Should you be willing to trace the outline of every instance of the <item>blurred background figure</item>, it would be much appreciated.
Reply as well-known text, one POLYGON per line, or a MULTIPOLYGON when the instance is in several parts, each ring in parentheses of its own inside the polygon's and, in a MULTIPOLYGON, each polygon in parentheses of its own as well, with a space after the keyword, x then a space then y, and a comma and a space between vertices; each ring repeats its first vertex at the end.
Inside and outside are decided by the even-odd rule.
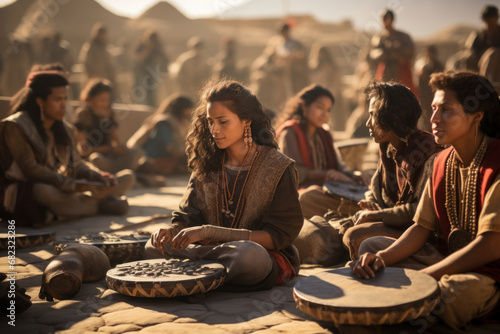
POLYGON ((281 110, 287 99, 287 90, 284 84, 284 71, 282 67, 277 66, 274 60, 274 55, 270 49, 266 48, 262 54, 253 62, 250 68, 250 83, 249 87, 257 95, 263 106, 272 109, 277 110, 281 110))
POLYGON ((344 131, 345 127, 348 116, 349 116, 343 95, 342 79, 342 75, 335 61, 327 47, 320 43, 316 43, 312 46, 309 58, 309 66, 312 82, 322 86, 331 91, 335 98, 335 102, 331 114, 332 130, 344 131))
POLYGON ((1 91, 3 96, 12 96, 18 92, 25 84, 26 78, 31 68, 34 59, 34 55, 31 42, 27 40, 14 40, 12 43, 12 47, 9 47, 5 55, 5 62, 1 80, 1 91))
POLYGON ((125 144, 121 142, 117 132, 118 123, 116 121, 114 112, 111 107, 112 95, 113 90, 109 80, 102 78, 91 79, 81 94, 81 101, 83 106, 77 109, 74 116, 74 124, 77 130, 76 132, 77 148, 79 153, 82 157, 87 158, 89 162, 101 170, 112 173, 116 173, 124 169, 136 170, 138 166, 141 153, 137 150, 127 148, 125 144))
POLYGON ((283 23, 279 25, 279 34, 270 39, 267 45, 269 49, 269 54, 273 54, 275 63, 279 67, 283 68, 283 84, 285 85, 287 94, 287 99, 292 97, 292 96, 310 83, 305 48, 299 41, 291 37, 291 31, 292 27, 291 23, 283 23))
POLYGON ((415 72, 418 78, 418 89, 420 96, 420 102, 422 109, 422 116, 420 121, 419 128, 429 132, 431 132, 431 125, 430 120, 432 113, 431 105, 434 95, 429 85, 430 77, 432 73, 443 71, 444 68, 442 64, 439 60, 437 50, 435 45, 430 45, 425 48, 425 54, 415 62, 415 72))
POLYGON ((197 37, 193 37, 188 40, 187 45, 189 51, 184 52, 177 58, 176 63, 177 71, 176 76, 177 88, 178 92, 191 98, 195 98, 198 90, 202 87, 203 83, 210 78, 211 73, 211 69, 207 62, 205 54, 204 55, 205 46, 202 40, 197 37))
POLYGON ((50 50, 50 54, 49 63, 58 63, 62 64, 65 69, 71 70, 74 61, 73 56, 71 49, 71 44, 67 41, 62 39, 62 36, 60 32, 56 32, 53 36, 50 50))
POLYGON ((163 46, 156 31, 150 29, 145 31, 138 46, 135 51, 134 60, 135 61, 134 68, 135 85, 139 87, 143 87, 145 94, 137 103, 153 106, 157 106, 157 91, 161 84, 162 79, 167 73, 168 65, 169 61, 164 51, 163 46))
POLYGON ((236 52, 237 44, 235 39, 231 38, 223 38, 221 42, 221 51, 217 54, 216 58, 216 62, 213 69, 213 78, 217 80, 227 78, 238 81, 242 81, 243 80, 237 67, 237 61, 236 52))
POLYGON ((479 32, 473 34, 474 38, 471 46, 472 56, 469 69, 477 71, 479 70, 479 62, 484 53, 490 48, 500 48, 500 26, 498 25, 499 15, 497 6, 488 5, 482 11, 481 18, 485 24, 485 28, 479 32))
POLYGON ((142 150, 145 156, 139 167, 138 172, 152 174, 167 175, 187 172, 186 165, 187 167, 185 148, 185 142, 192 112, 194 105, 193 101, 187 97, 176 94, 164 100, 154 114, 147 118, 141 127, 131 137, 127 142, 127 147, 142 150))
POLYGON ((111 55, 108 49, 108 36, 107 29, 102 23, 98 23, 93 26, 91 34, 90 40, 83 45, 79 56, 79 60, 84 66, 85 74, 82 78, 82 87, 84 87, 89 80, 95 78, 104 78, 110 81, 114 86, 116 83, 116 76, 115 65, 111 55))
POLYGON ((482 13, 482 20, 486 23, 486 28, 481 31, 474 40, 472 47, 474 58, 479 59, 477 66, 480 74, 487 78, 493 85, 497 92, 500 92, 500 27, 498 23, 499 17, 498 8, 494 6, 486 6, 482 13))
POLYGON ((393 24, 395 18, 393 10, 384 10, 381 15, 384 28, 382 32, 373 36, 371 44, 372 48, 370 53, 370 57, 378 62, 375 77, 376 81, 393 81, 401 83, 411 89, 414 94, 418 96, 413 82, 412 71, 412 64, 415 52, 414 44, 410 35, 401 31, 395 30, 393 24))

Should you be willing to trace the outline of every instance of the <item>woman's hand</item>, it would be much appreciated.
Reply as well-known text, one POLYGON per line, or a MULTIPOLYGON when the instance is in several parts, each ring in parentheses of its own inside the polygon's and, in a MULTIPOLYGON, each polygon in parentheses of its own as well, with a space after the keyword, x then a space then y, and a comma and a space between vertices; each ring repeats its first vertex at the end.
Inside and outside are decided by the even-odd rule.
POLYGON ((201 236, 200 235, 202 226, 196 226, 194 227, 186 228, 180 231, 173 239, 171 244, 173 249, 184 249, 191 244, 197 242, 201 240, 201 236))
POLYGON ((355 183, 355 181, 341 172, 338 171, 333 169, 331 169, 326 171, 325 180, 325 181, 329 181, 331 180, 344 182, 349 183, 355 183))
POLYGON ((376 254, 368 253, 364 253, 359 259, 355 261, 351 264, 351 268, 353 273, 360 278, 369 279, 375 277, 375 273, 380 269, 385 267, 384 261, 380 255, 376 254))
POLYGON ((379 204, 371 201, 366 200, 362 200, 357 204, 362 208, 360 209, 371 211, 377 211, 382 209, 379 204))
POLYGON ((169 227, 165 228, 162 228, 151 235, 151 244, 157 249, 161 250, 163 249, 163 245, 171 241, 174 236, 174 231, 173 227, 169 227))
POLYGON ((378 222, 382 221, 383 217, 381 212, 365 211, 364 211, 360 213, 362 214, 357 215, 357 218, 355 222, 355 225, 357 225, 370 222, 378 222))

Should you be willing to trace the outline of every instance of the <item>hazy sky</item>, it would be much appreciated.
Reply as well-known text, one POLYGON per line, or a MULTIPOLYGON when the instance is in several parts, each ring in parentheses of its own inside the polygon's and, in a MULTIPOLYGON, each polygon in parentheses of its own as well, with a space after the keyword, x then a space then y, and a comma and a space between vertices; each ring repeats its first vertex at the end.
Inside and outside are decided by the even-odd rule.
MULTIPOLYGON (((378 19, 379 9, 388 7, 396 10, 396 27, 409 32, 416 37, 425 37, 433 34, 444 27, 459 23, 477 27, 481 26, 480 13, 485 4, 495 4, 500 7, 500 0, 351 0, 347 1, 343 0, 168 0, 173 5, 189 18, 215 17, 221 18, 270 17, 282 17, 289 12, 293 15, 312 14, 320 21, 329 22, 338 22, 345 19, 351 20, 358 29, 364 29, 378 19)), ((97 0, 102 6, 116 14, 133 18, 138 16, 156 3, 163 0, 97 0)), ((0 0, 0 7, 12 3, 16 0, 0 0)))

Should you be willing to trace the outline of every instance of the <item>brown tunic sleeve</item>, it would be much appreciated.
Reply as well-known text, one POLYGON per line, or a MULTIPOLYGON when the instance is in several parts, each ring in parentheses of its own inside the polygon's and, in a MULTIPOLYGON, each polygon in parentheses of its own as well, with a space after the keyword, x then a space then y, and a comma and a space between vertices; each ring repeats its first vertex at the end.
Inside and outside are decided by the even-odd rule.
POLYGON ((278 184, 272 201, 267 212, 264 214, 260 225, 261 229, 269 233, 275 244, 277 250, 283 250, 295 240, 301 230, 303 223, 303 216, 298 199, 297 184, 297 171, 292 163, 284 172, 278 184))
POLYGON ((171 221, 173 225, 177 225, 181 228, 185 228, 195 226, 200 226, 207 223, 199 206, 196 194, 196 190, 194 184, 194 178, 192 175, 189 181, 185 192, 179 204, 179 209, 173 212, 173 217, 171 221))

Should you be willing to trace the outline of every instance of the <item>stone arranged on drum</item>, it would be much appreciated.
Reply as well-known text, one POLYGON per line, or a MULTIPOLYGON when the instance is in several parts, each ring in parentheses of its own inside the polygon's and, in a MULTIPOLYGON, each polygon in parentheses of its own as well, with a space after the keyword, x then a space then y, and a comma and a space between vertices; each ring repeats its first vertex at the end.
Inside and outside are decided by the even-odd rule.
POLYGON ((184 296, 207 292, 215 289, 223 284, 226 274, 226 269, 223 265, 219 263, 201 260, 177 259, 154 259, 125 263, 114 268, 108 271, 106 275, 106 280, 108 287, 126 295, 137 297, 171 297, 184 296))
POLYGON ((370 280, 361 279, 353 275, 350 268, 340 268, 325 271, 302 279, 294 286, 294 298, 299 309, 303 312, 319 320, 333 322, 340 325, 372 325, 395 324, 428 315, 438 303, 440 299, 439 290, 436 280, 430 276, 413 270, 400 268, 386 268, 378 272, 376 277, 370 280))

